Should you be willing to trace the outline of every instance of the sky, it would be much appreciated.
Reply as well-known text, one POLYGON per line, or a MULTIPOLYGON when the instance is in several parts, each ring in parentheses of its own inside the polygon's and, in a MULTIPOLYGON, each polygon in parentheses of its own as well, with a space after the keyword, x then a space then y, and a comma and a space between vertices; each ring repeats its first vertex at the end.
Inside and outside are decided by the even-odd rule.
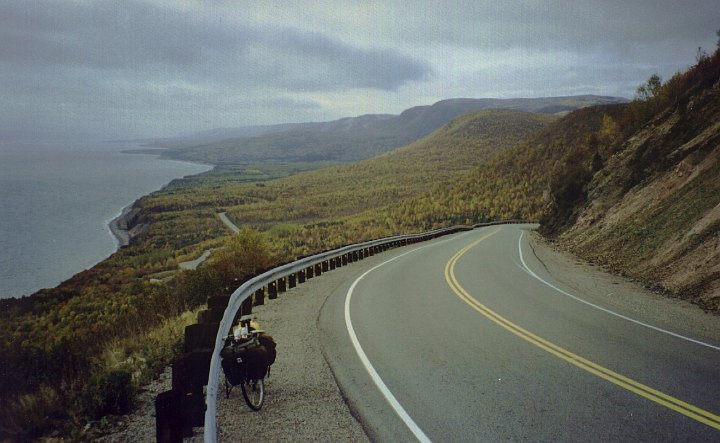
POLYGON ((720 17, 717 0, 678 0, 416 1, 177 1, 0 0, 0 140, 29 137, 80 137, 125 138, 176 136, 208 129, 289 122, 325 121, 371 113, 398 113, 407 108, 451 98, 505 98, 596 94, 632 98, 636 87, 655 72, 665 79, 693 64, 700 46, 710 53, 716 48, 720 17))

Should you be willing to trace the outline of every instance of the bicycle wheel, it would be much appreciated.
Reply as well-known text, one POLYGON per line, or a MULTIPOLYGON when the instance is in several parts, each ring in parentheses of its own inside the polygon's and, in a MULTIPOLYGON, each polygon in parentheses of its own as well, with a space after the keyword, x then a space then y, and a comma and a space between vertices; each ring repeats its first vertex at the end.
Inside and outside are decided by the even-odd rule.
POLYGON ((259 411, 263 405, 264 399, 264 382, 262 378, 258 380, 249 380, 246 382, 241 384, 241 388, 243 396, 247 404, 252 410, 259 411))

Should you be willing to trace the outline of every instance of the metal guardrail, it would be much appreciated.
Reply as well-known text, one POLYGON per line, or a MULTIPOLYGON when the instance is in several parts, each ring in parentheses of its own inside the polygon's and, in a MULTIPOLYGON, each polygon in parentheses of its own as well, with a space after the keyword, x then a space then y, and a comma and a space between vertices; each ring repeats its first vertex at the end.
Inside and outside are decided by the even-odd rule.
MULTIPOLYGON (((502 221, 478 224, 470 226, 457 226, 439 229, 418 234, 404 235, 390 237, 347 246, 297 260, 270 270, 245 282, 232 293, 219 325, 213 351, 211 356, 206 395, 206 407, 204 425, 204 442, 209 443, 215 443, 217 439, 216 411, 220 368, 220 351, 224 345, 225 338, 231 329, 237 313, 243 304, 258 291, 281 279, 304 271, 319 264, 373 248, 381 247, 383 251, 389 248, 415 243, 462 231, 467 231, 480 227, 504 224, 529 223, 521 220, 502 221)), ((353 262, 353 258, 346 261, 353 262)))

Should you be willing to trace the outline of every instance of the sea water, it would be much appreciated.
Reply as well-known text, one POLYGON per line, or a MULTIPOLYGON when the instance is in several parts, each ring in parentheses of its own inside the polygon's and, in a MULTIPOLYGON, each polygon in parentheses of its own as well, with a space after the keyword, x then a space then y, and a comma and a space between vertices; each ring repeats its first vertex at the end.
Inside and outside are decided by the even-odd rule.
POLYGON ((91 267, 117 250, 119 244, 108 228, 109 222, 118 216, 124 207, 130 205, 138 198, 162 187, 173 179, 209 170, 210 166, 177 161, 164 160, 150 154, 129 154, 122 151, 140 148, 137 144, 129 143, 87 142, 75 143, 41 142, 0 142, 0 298, 27 295, 43 288, 55 286, 76 273, 91 267))

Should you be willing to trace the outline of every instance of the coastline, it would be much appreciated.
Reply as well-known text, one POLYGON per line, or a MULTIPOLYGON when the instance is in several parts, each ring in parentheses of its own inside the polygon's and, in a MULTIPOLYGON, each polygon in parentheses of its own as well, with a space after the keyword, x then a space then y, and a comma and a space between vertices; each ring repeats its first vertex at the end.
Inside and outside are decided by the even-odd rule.
POLYGON ((131 237, 129 230, 127 229, 128 223, 128 215, 132 210, 134 208, 135 202, 123 208, 119 214, 111 220, 109 221, 107 225, 111 233, 116 239, 118 249, 129 244, 131 237))
POLYGON ((130 244, 131 240, 142 232, 147 228, 147 224, 140 224, 136 223, 140 209, 136 207, 137 202, 144 197, 163 190, 175 180, 182 178, 195 176, 206 172, 213 169, 215 165, 205 163, 184 161, 163 158, 160 151, 166 150, 166 148, 157 148, 153 149, 144 149, 126 150, 120 151, 124 154, 134 154, 153 155, 161 159, 208 166, 208 170, 179 177, 174 178, 157 189, 142 196, 123 208, 120 213, 108 222, 106 224, 110 232, 115 239, 117 245, 116 250, 130 244))
POLYGON ((139 199, 124 208, 123 208, 119 215, 109 222, 107 225, 110 231, 115 238, 117 243, 116 251, 120 248, 129 245, 132 239, 144 231, 149 226, 145 223, 137 223, 138 214, 142 211, 135 206, 139 199))
POLYGON ((0 193, 4 219, 3 262, 0 272, 0 299, 30 296, 44 289, 53 289, 74 276, 97 265, 134 240, 148 226, 134 226, 146 218, 141 214, 132 218, 133 208, 142 208, 143 198, 166 187, 175 180, 204 173, 212 169, 212 165, 202 163, 161 159, 158 152, 127 156, 124 151, 137 145, 99 142, 67 142, 62 140, 43 143, 6 143, 1 156, 3 183, 10 183, 9 192, 0 193), (15 187, 23 192, 14 192, 15 187))

